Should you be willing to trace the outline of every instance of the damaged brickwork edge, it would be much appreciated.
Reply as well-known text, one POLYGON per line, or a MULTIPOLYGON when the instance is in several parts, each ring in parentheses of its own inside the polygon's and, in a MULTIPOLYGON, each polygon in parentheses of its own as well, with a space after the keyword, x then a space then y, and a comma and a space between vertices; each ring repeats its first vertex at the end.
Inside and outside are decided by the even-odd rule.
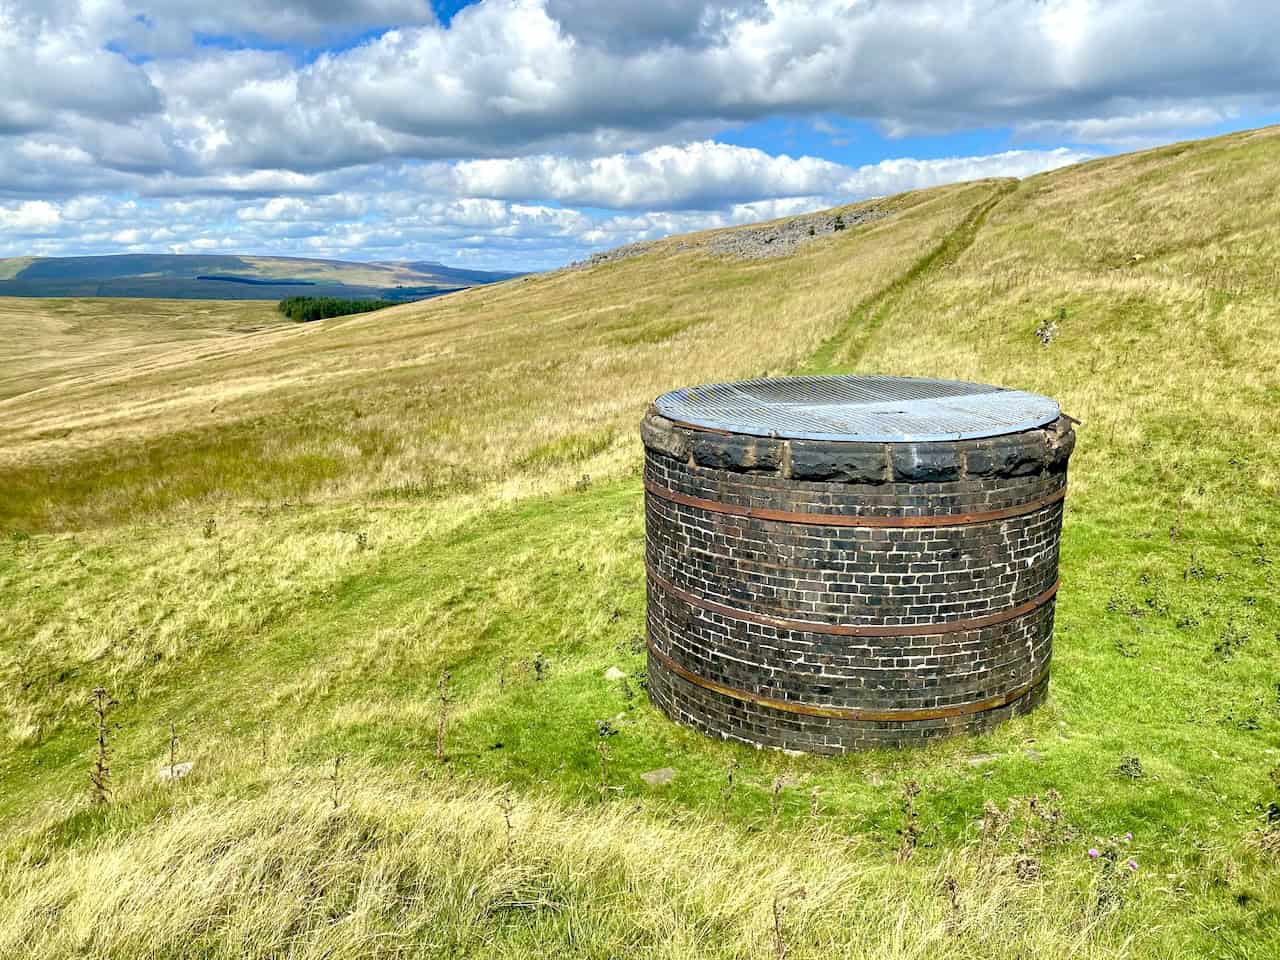
POLYGON ((641 422, 641 439, 647 449, 685 463, 737 473, 767 474, 793 480, 876 485, 887 483, 943 483, 957 480, 1020 477, 1064 471, 1077 439, 1069 417, 1063 416, 1043 427, 988 438, 952 441, 857 442, 804 440, 762 437, 712 430, 667 419, 651 407, 641 422))

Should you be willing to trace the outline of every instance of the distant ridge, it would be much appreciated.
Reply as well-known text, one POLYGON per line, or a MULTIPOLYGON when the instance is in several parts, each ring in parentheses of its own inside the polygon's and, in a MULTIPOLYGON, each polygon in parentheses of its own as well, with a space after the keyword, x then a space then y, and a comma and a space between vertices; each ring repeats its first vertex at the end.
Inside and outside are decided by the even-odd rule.
POLYGON ((278 299, 297 294, 302 286, 308 295, 409 301, 429 298, 469 287, 518 277, 519 273, 460 269, 429 261, 365 263, 320 259, 223 255, 125 254, 100 256, 0 259, 0 296, 27 297, 105 297, 191 299, 278 299))
POLYGON ((315 281, 281 279, 277 280, 263 279, 225 275, 198 275, 195 280, 206 281, 217 281, 261 286, 266 285, 311 286, 315 286, 315 281))
POLYGON ((414 261, 412 262, 396 262, 388 265, 402 267, 466 283, 479 284, 514 278, 525 275, 521 272, 484 271, 450 267, 438 262, 430 261, 414 261))

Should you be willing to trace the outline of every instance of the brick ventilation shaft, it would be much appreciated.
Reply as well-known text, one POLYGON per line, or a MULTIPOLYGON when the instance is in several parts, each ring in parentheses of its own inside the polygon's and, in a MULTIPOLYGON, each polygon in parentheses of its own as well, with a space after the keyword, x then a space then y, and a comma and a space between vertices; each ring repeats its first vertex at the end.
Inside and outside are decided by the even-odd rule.
MULTIPOLYGON (((756 745, 830 754, 874 746, 902 746, 987 727, 1037 706, 1047 697, 1063 503, 1074 431, 1052 400, 997 388, 935 381, 840 377, 747 382, 674 392, 659 399, 640 425, 645 449, 648 664, 650 698, 668 717, 709 734, 756 745), (808 383, 859 393, 864 385, 926 385, 936 394, 911 421, 911 404, 891 403, 912 439, 852 439, 829 429, 769 429, 763 437, 740 431, 770 427, 770 416, 738 406, 720 420, 713 411, 692 422, 662 415, 700 391, 745 388, 755 396, 785 384, 789 404, 803 397, 808 383), (971 409, 964 439, 933 439, 926 429, 936 404, 949 405, 948 389, 959 390, 971 409), (1034 427, 995 434, 1011 417, 983 417, 981 390, 1004 399, 1026 397, 1034 427)), ((845 412, 874 414, 883 402, 844 403, 845 412)), ((839 403, 814 408, 839 418, 839 403)))

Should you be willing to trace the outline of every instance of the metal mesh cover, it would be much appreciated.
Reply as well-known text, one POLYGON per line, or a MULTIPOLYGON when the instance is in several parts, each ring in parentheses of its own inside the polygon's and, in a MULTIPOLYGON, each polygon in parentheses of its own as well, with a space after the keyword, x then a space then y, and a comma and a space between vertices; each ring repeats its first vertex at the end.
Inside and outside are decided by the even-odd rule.
POLYGON ((1031 393, 966 382, 882 376, 807 376, 704 385, 671 391, 656 399, 657 412, 674 421, 741 434, 799 439, 890 442, 951 440, 987 437, 1031 429, 1051 422, 1059 416, 1059 405, 1050 398, 1031 393))

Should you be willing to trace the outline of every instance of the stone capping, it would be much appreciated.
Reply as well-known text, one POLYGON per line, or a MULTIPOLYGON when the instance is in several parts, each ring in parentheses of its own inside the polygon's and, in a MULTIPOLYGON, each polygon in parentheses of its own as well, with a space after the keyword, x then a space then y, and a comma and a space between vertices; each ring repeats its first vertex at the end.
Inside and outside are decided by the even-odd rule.
POLYGON ((970 479, 1019 477, 1064 471, 1076 440, 1070 420, 1064 416, 1041 428, 980 439, 919 442, 842 442, 761 437, 717 431, 682 424, 662 417, 652 405, 641 422, 641 435, 645 448, 694 466, 748 474, 765 474, 793 480, 876 485, 890 482, 931 483, 970 479))

